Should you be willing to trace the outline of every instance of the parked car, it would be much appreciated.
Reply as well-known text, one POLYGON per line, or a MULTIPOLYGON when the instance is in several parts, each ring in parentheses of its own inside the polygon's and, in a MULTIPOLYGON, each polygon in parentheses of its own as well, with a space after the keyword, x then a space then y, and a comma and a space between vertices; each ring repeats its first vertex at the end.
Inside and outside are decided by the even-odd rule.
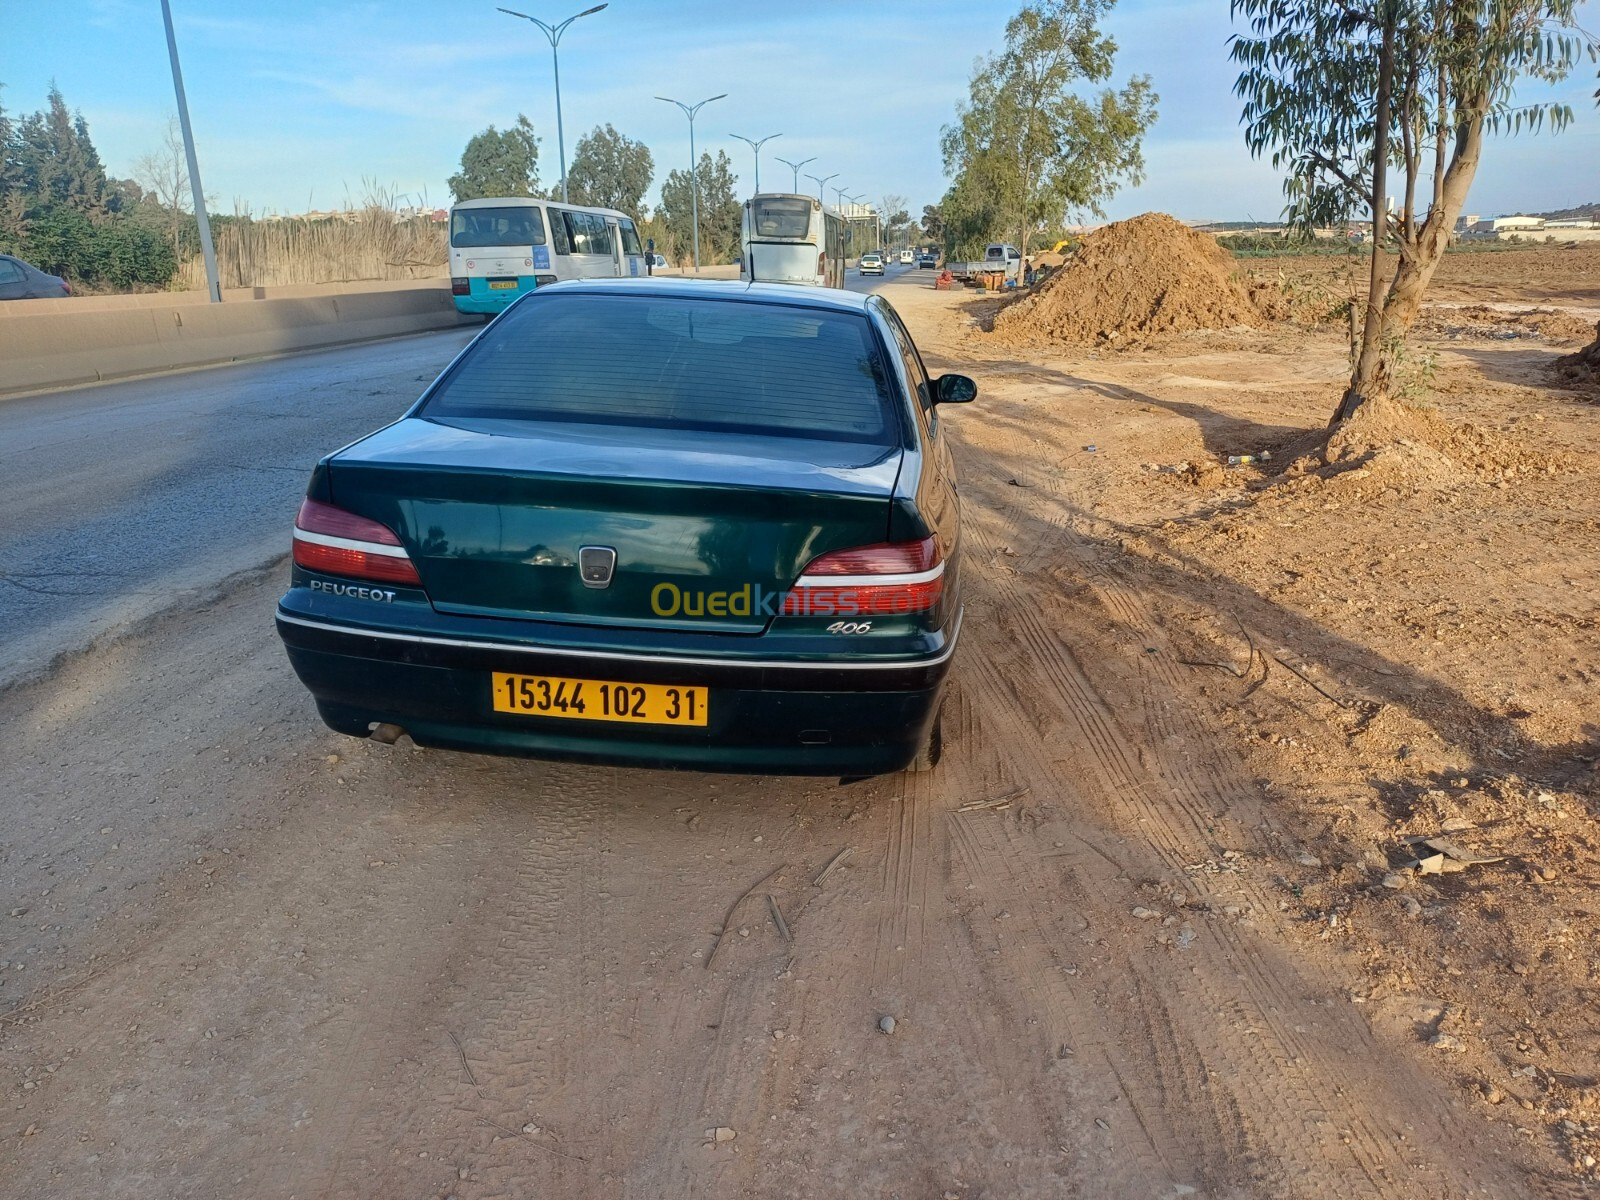
POLYGON ((665 270, 669 265, 668 260, 662 254, 656 253, 648 256, 648 264, 651 272, 665 270))
POLYGON ((863 275, 872 274, 883 275, 885 271, 884 260, 880 253, 870 252, 862 255, 859 260, 858 267, 859 273, 863 275))
POLYGON ((399 420, 319 461, 294 526, 291 585, 277 607, 277 629, 324 722, 341 733, 472 751, 642 766, 852 777, 930 767, 938 759, 940 698, 961 627, 961 517, 940 406, 974 399, 975 383, 960 374, 930 378, 903 324, 883 297, 820 288, 661 279, 568 281, 525 294, 484 329, 399 420))
POLYGON ((0 300, 9 300, 43 298, 62 298, 70 295, 70 287, 64 279, 41 271, 22 260, 8 255, 0 255, 0 300))

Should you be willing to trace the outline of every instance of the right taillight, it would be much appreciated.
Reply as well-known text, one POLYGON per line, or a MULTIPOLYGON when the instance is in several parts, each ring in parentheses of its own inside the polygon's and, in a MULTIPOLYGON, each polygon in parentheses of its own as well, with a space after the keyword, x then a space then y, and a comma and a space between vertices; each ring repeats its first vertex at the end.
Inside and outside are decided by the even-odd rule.
POLYGON ((420 578, 400 540, 390 529, 380 523, 309 498, 302 503, 296 519, 293 544, 293 560, 296 565, 317 572, 390 583, 420 585, 420 578))
POLYGON ((451 287, 452 295, 457 296, 465 296, 470 295, 470 282, 468 278, 464 277, 451 277, 451 287))
POLYGON ((909 614, 934 609, 942 597, 944 565, 935 539, 931 536, 917 541, 877 544, 831 552, 811 561, 784 597, 783 614, 804 616, 909 614))

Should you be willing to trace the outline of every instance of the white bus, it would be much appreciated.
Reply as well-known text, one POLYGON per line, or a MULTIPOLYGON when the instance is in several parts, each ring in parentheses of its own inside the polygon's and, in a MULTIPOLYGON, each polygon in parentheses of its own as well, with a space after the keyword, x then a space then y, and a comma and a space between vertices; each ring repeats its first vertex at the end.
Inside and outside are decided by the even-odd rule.
POLYGON ((741 232, 741 279, 750 282, 774 282, 834 287, 844 287, 846 227, 843 219, 813 196, 797 194, 757 194, 744 204, 741 232))
POLYGON ((566 279, 642 276, 649 272, 634 220, 620 212, 526 197, 476 199, 455 204, 450 213, 450 263, 453 301, 459 312, 495 315, 526 291, 566 279))

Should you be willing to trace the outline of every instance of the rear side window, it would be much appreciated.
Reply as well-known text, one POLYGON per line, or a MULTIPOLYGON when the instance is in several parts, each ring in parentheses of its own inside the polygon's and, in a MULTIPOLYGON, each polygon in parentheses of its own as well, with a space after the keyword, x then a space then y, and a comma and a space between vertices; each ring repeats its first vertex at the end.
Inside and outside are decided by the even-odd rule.
POLYGON ((899 441, 887 372, 865 315, 782 305, 667 297, 536 294, 498 317, 435 390, 419 415, 432 418, 487 418, 635 426, 811 438, 889 446, 899 441))
POLYGON ((490 208, 458 209, 451 213, 451 245, 458 248, 545 245, 546 237, 542 217, 539 208, 526 206, 509 206, 490 208))
POLYGON ((0 257, 0 283, 16 283, 25 281, 25 275, 19 264, 12 260, 0 257))
POLYGON ((602 214, 561 210, 558 215, 564 224, 570 249, 561 249, 562 253, 609 256, 612 252, 610 232, 605 218, 602 214))
POLYGON ((639 237, 634 222, 623 217, 618 223, 624 254, 637 256, 643 253, 639 237))

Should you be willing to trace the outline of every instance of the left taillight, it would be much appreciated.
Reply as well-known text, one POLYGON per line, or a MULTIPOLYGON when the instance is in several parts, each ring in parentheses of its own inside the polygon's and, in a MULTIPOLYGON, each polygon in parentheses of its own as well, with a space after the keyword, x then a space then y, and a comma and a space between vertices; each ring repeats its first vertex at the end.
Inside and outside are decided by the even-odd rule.
POLYGON ((305 499, 296 518, 293 543, 293 562, 310 571, 381 582, 420 585, 420 577, 398 537, 385 525, 319 501, 305 499))
POLYGON ((917 541, 877 544, 831 552, 812 560, 784 597, 783 613, 792 616, 867 615, 909 614, 934 609, 942 598, 944 565, 935 539, 931 536, 917 541))

